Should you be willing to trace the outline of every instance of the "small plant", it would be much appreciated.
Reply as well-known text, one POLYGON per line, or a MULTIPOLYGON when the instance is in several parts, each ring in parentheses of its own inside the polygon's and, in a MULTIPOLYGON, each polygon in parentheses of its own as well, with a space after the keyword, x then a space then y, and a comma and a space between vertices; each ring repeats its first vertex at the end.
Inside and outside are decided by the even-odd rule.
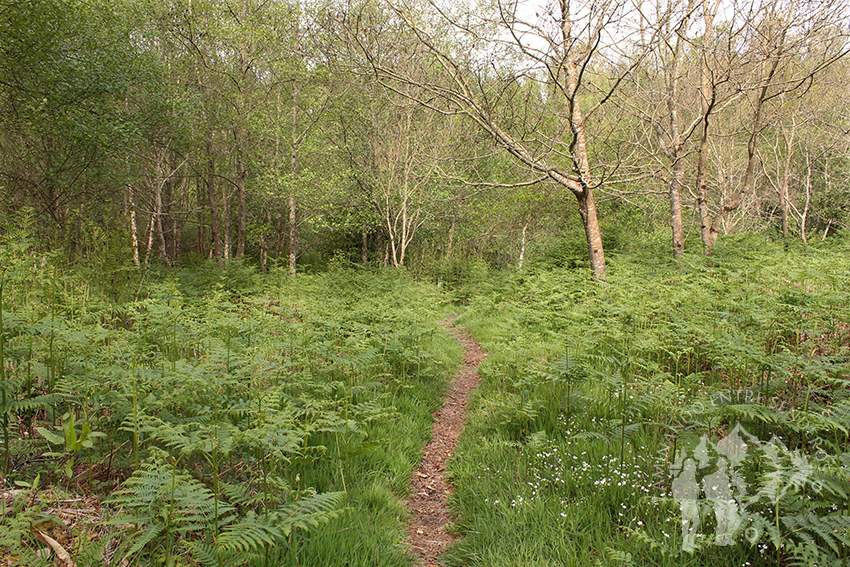
POLYGON ((64 473, 68 479, 73 478, 73 467, 75 463, 75 457, 84 450, 93 448, 96 440, 106 436, 103 432, 92 431, 88 423, 82 423, 78 432, 76 425, 76 420, 74 412, 67 412, 62 417, 62 428, 59 433, 53 432, 43 427, 36 428, 39 434, 52 444, 61 446, 64 450, 57 452, 47 452, 44 456, 65 458, 64 473))

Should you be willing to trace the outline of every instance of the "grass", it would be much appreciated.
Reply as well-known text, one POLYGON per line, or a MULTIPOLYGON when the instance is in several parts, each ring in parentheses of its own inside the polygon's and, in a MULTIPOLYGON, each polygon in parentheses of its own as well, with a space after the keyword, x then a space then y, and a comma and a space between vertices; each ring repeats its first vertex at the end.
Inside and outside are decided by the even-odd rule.
POLYGON ((43 265, 23 248, 5 250, 0 322, 4 476, 0 537, 0 564, 50 565, 34 527, 67 550, 79 566, 125 561, 131 565, 410 565, 403 543, 409 475, 418 459, 461 349, 437 323, 456 309, 464 311, 456 323, 467 328, 490 353, 479 369, 483 379, 470 404, 467 425, 450 466, 458 542, 444 556, 448 565, 840 565, 848 559, 850 500, 847 443, 850 430, 850 265, 844 242, 795 249, 750 236, 724 239, 712 257, 686 256, 675 265, 651 247, 633 253, 623 250, 609 258, 609 284, 592 283, 587 272, 550 260, 519 273, 478 273, 475 286, 446 292, 397 271, 374 273, 337 265, 326 273, 290 278, 284 273, 259 274, 239 262, 136 274, 124 289, 79 271, 43 265), (671 484, 688 458, 697 461, 697 480, 719 469, 723 448, 740 424, 749 449, 743 459, 730 458, 729 472, 747 490, 735 492, 740 515, 732 546, 716 546, 714 503, 702 497, 696 504, 701 520, 696 552, 683 551, 680 506, 671 484))
MULTIPOLYGON (((459 324, 466 326, 491 354, 479 368, 484 380, 473 401, 469 423, 450 467, 458 489, 453 498, 461 540, 446 554, 449 565, 768 565, 840 563, 847 560, 848 526, 847 412, 850 315, 843 290, 848 289, 848 264, 842 248, 790 250, 751 238, 724 244, 713 257, 687 257, 679 265, 643 254, 617 256, 610 261, 608 285, 588 284, 584 274, 551 266, 495 279, 479 288, 459 324), (670 485, 685 455, 693 456, 703 434, 711 445, 726 436, 738 423, 755 436, 748 458, 734 469, 735 477, 745 481, 749 493, 738 497, 742 519, 734 546, 714 546, 715 519, 712 503, 701 499, 702 529, 695 554, 682 551, 681 515, 670 485)), ((711 450, 701 477, 717 467, 718 452, 711 450)))

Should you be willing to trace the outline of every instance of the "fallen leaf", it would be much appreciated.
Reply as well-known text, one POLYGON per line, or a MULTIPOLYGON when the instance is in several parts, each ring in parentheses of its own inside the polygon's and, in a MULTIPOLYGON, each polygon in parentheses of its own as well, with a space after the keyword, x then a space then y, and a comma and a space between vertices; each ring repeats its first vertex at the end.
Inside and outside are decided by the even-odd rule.
POLYGON ((38 530, 34 530, 36 537, 41 541, 53 549, 59 559, 63 561, 67 567, 76 567, 76 564, 66 550, 57 541, 38 530))

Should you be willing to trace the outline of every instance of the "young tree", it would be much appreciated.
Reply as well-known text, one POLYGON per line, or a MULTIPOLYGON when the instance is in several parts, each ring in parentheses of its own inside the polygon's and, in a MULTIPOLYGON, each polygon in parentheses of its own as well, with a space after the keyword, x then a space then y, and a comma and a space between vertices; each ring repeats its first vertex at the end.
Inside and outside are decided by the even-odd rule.
POLYGON ((683 192, 685 187, 691 138, 701 124, 706 144, 709 118, 718 103, 717 97, 718 89, 728 78, 728 72, 723 72, 720 65, 713 66, 714 74, 710 74, 706 46, 713 36, 713 21, 720 4, 717 0, 669 0, 664 4, 657 4, 655 12, 642 12, 642 25, 658 34, 658 45, 635 76, 633 92, 621 92, 620 104, 636 113, 648 127, 651 134, 646 136, 646 152, 656 157, 667 185, 674 258, 680 257, 684 251, 683 192), (693 80, 698 73, 700 81, 693 80))

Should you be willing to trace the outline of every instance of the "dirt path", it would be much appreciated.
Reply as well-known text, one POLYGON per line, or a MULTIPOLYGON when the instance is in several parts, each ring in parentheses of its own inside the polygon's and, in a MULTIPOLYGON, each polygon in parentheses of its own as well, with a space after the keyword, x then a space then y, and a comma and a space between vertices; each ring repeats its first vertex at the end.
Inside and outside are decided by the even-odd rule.
POLYGON ((411 517, 408 533, 408 539, 411 551, 424 566, 433 567, 441 565, 436 559, 455 538, 446 531, 446 526, 452 519, 446 504, 451 489, 445 478, 446 461, 452 456, 465 421, 467 398, 480 381, 477 368, 486 355, 477 342, 464 331, 451 327, 451 319, 443 325, 450 327, 450 333, 464 348, 464 365, 449 386, 449 392, 443 405, 434 415, 433 437, 425 449, 422 462, 412 475, 413 495, 407 504, 411 517))

